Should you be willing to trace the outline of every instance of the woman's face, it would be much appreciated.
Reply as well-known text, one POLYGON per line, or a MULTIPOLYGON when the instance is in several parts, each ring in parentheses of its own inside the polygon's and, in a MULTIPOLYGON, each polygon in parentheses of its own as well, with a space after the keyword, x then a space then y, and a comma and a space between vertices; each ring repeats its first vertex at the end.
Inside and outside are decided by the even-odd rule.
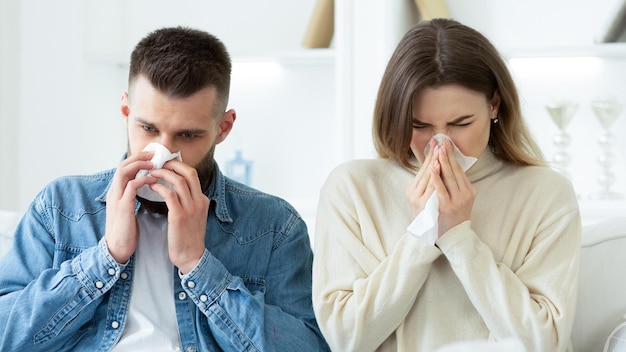
POLYGON ((497 92, 491 100, 487 100, 482 92, 475 91, 456 84, 449 84, 434 88, 428 87, 419 90, 412 99, 412 116, 413 130, 410 149, 422 164, 425 158, 424 153, 425 147, 435 134, 440 133, 448 135, 464 155, 478 158, 487 147, 489 138, 492 119, 497 117, 500 102, 500 98, 497 92))

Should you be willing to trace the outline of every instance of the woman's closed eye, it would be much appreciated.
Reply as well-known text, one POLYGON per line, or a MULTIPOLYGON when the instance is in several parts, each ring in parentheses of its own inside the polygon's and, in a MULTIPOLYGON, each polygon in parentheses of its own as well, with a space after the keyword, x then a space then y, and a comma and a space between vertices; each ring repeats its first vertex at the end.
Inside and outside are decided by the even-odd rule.
POLYGON ((473 122, 471 121, 469 122, 457 123, 451 124, 451 126, 458 127, 464 127, 468 126, 473 122))

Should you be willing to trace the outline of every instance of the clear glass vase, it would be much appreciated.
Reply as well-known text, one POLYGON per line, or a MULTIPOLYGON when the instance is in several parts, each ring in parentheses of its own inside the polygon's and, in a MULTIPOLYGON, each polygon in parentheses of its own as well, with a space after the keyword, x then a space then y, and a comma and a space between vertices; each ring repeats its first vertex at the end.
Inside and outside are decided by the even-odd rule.
POLYGON ((556 151, 553 157, 553 164, 557 170, 568 177, 570 177, 568 168, 571 163, 571 156, 568 150, 572 140, 570 135, 566 131, 566 129, 578 108, 578 104, 567 100, 563 100, 561 101, 557 101, 547 104, 545 107, 550 117, 557 127, 558 131, 553 138, 553 143, 556 149, 556 151))
POLYGON ((600 151, 597 158, 600 169, 596 179, 599 186, 600 190, 590 195, 590 199, 599 199, 603 200, 614 199, 623 199, 622 195, 611 190, 616 180, 615 174, 613 173, 612 168, 616 160, 615 154, 613 150, 614 136, 611 131, 612 126, 621 114, 623 109, 623 105, 613 98, 597 99, 591 102, 591 107, 597 120, 604 129, 598 139, 598 144, 600 151))

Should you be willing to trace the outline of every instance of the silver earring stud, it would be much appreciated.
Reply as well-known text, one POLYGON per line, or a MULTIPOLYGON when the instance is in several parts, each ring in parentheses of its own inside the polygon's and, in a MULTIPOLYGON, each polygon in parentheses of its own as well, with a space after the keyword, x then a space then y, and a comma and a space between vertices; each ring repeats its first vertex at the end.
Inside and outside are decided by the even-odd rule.
POLYGON ((499 118, 497 117, 496 116, 493 120, 492 118, 493 124, 497 124, 499 122, 499 118))

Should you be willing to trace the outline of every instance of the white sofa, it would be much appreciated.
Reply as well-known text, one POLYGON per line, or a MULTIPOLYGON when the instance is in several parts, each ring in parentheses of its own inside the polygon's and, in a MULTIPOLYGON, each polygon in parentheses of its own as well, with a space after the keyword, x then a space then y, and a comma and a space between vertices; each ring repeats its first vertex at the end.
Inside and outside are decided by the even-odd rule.
POLYGON ((602 351, 608 336, 621 321, 626 313, 626 213, 625 217, 603 221, 583 227, 581 255, 581 270, 579 294, 575 325, 572 334, 575 351, 580 352, 591 352, 602 351))
MULTIPOLYGON (((585 226, 583 230, 581 254, 581 272, 579 298, 576 316, 576 320, 572 335, 575 352, 592 352, 603 351, 603 347, 608 336, 623 318, 626 312, 626 217, 617 219, 608 220, 585 226)), ((0 258, 4 257, 10 246, 14 229, 20 219, 20 213, 0 211, 0 258)))
POLYGON ((19 221, 22 213, 7 211, 0 211, 0 259, 4 257, 4 256, 10 248, 12 242, 13 232, 19 221))

